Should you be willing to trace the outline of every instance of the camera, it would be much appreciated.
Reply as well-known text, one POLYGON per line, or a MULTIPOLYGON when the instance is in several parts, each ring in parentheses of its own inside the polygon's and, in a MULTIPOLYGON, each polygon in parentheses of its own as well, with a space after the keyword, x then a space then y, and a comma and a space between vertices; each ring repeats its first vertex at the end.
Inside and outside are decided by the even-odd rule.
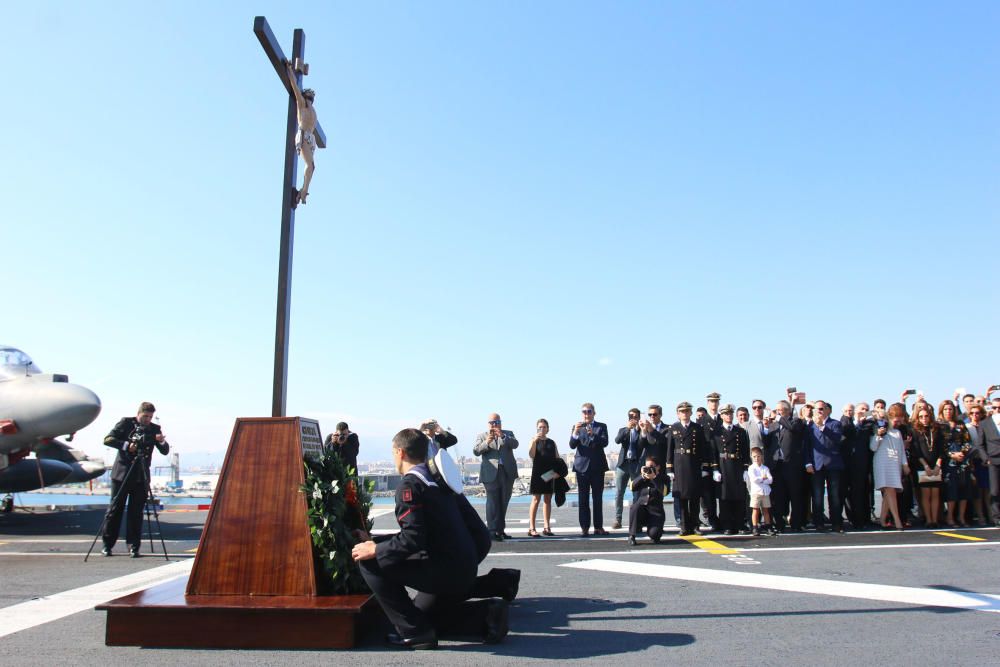
POLYGON ((655 471, 655 466, 644 466, 641 468, 641 472, 645 474, 655 474, 656 470, 655 471))
POLYGON ((887 427, 887 423, 886 420, 882 419, 878 419, 876 423, 878 428, 880 429, 885 428, 887 427))

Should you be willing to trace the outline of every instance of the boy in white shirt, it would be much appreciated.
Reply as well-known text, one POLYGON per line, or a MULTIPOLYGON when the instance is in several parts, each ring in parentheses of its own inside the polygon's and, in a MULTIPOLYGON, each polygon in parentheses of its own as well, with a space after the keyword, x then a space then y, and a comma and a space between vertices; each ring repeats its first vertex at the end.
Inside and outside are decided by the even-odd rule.
POLYGON ((763 512, 765 532, 770 527, 770 535, 778 535, 777 530, 771 522, 770 511, 771 503, 770 499, 771 485, 773 478, 769 469, 763 463, 763 453, 760 447, 752 447, 751 452, 752 464, 748 467, 745 477, 748 487, 753 526, 752 531, 753 536, 760 536, 760 516, 763 512))

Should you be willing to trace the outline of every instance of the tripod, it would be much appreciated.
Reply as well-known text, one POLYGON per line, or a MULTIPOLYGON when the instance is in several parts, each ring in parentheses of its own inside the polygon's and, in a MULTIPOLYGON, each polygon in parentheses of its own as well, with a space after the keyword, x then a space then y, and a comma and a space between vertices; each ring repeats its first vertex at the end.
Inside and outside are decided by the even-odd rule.
MULTIPOLYGON (((158 509, 155 502, 151 502, 154 498, 151 490, 150 483, 145 464, 146 453, 141 448, 136 451, 135 457, 127 470, 122 483, 112 500, 94 539, 85 557, 84 562, 88 560, 98 539, 102 537, 111 517, 117 515, 117 521, 121 520, 120 512, 130 489, 130 481, 133 476, 133 472, 137 465, 141 475, 145 496, 143 504, 147 533, 150 543, 150 552, 155 553, 155 544, 153 538, 153 525, 155 521, 156 531, 159 536, 165 560, 169 560, 164 541, 158 516, 158 509)), ((140 544, 141 542, 141 528, 140 530, 140 544)))

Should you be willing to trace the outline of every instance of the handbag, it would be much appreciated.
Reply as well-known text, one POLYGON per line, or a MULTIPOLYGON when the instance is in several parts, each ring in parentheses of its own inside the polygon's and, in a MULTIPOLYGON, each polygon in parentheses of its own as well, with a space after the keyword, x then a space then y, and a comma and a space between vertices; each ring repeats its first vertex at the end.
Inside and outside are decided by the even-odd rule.
POLYGON ((940 472, 936 475, 931 475, 923 470, 918 470, 918 483, 922 484, 925 483, 936 483, 942 481, 942 476, 940 472))

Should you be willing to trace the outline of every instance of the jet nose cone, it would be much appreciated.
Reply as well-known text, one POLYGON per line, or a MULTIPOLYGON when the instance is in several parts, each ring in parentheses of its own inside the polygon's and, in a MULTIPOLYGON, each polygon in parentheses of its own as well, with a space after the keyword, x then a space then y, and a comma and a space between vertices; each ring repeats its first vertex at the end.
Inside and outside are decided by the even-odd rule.
POLYGON ((49 416, 52 431, 56 435, 68 434, 73 433, 85 427, 94 421, 101 411, 101 402, 95 393, 85 387, 66 383, 52 383, 47 389, 47 396, 49 416))

